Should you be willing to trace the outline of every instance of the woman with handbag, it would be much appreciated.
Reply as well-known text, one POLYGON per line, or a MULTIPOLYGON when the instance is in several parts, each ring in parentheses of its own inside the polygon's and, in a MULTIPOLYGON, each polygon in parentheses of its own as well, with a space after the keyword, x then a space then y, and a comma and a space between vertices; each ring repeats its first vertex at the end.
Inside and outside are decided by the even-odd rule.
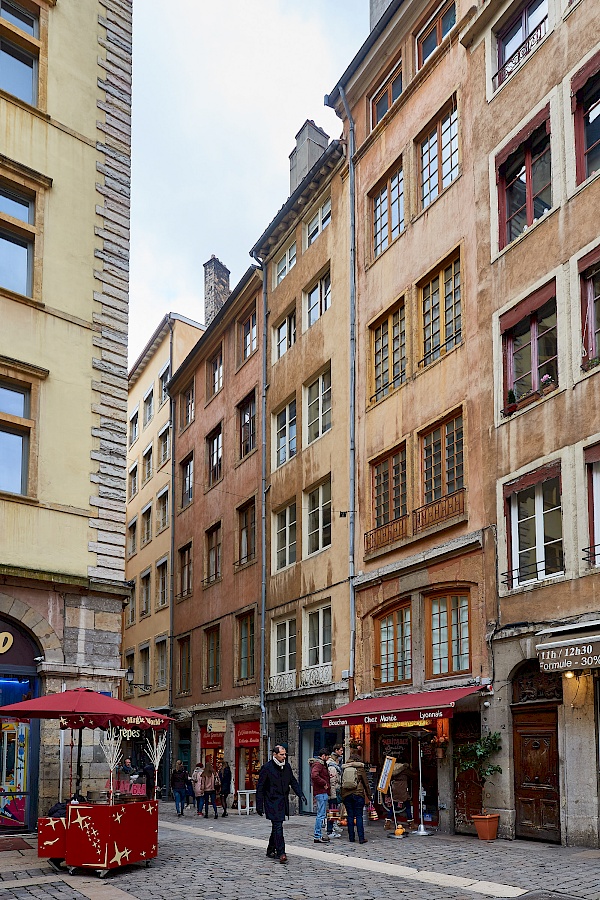
POLYGON ((209 803, 211 803, 214 811, 214 818, 218 820, 218 814, 216 800, 216 774, 210 763, 207 763, 203 771, 201 781, 203 790, 204 802, 204 817, 209 818, 208 813, 209 803))

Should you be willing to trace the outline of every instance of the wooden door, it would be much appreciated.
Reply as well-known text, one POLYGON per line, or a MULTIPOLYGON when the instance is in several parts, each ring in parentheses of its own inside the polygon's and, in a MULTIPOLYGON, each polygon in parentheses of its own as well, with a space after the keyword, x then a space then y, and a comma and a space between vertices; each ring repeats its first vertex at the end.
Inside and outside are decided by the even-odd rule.
POLYGON ((513 737, 514 741, 516 837, 542 840, 560 843, 560 804, 558 772, 557 725, 557 708, 540 710, 530 707, 522 710, 513 710, 513 737))

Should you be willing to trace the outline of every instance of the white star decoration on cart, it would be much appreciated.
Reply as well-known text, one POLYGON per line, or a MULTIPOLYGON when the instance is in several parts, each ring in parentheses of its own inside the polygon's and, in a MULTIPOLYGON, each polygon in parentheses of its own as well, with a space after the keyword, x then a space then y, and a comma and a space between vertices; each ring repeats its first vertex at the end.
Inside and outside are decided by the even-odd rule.
POLYGON ((127 848, 124 848, 123 851, 119 851, 116 841, 114 844, 115 849, 115 853, 114 857, 110 861, 110 863, 116 863, 117 865, 121 865, 121 861, 124 857, 127 862, 131 851, 127 848))
POLYGON ((123 815, 123 811, 120 811, 114 815, 114 821, 115 821, 120 824, 121 819, 123 815))
POLYGON ((47 825, 51 826, 53 831, 55 831, 55 828, 57 823, 61 823, 64 828, 65 822, 66 821, 62 818, 49 818, 47 824, 47 825))
POLYGON ((91 819, 91 816, 82 816, 80 811, 78 808, 77 813, 77 818, 71 819, 70 824, 76 825, 80 825, 82 829, 90 827, 84 823, 91 819))

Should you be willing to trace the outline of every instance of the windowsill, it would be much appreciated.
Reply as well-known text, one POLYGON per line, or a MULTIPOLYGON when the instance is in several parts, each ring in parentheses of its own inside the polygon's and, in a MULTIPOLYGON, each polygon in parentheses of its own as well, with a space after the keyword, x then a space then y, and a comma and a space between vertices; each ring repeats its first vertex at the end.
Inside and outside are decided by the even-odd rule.
POLYGON ((190 696, 191 694, 191 690, 187 690, 183 691, 177 691, 176 696, 177 698, 181 698, 190 696))
POLYGON ((46 308, 46 304, 27 295, 12 291, 7 288, 0 286, 0 296, 13 301, 42 310, 46 308))
POLYGON ((128 553, 126 558, 128 560, 132 559, 136 554, 137 556, 137 550, 128 553))
POLYGON ((251 457, 257 453, 257 447, 255 447, 235 463, 234 468, 237 468, 245 462, 251 457))
POLYGON ((0 88, 0 98, 1 98, 14 104, 24 110, 42 119, 47 122, 51 122, 51 117, 48 113, 44 112, 37 106, 30 104, 23 100, 0 88))
POLYGON ((208 396, 204 405, 205 410, 208 406, 209 406, 212 401, 222 393, 223 389, 223 384, 219 389, 209 396, 208 396))
POLYGON ((219 479, 216 480, 209 485, 206 486, 204 490, 204 494, 206 494, 216 487, 217 486, 223 481, 224 476, 222 474, 219 479))
POLYGON ((592 376, 600 371, 600 362, 594 365, 587 368, 580 367, 581 374, 575 379, 575 383, 582 381, 592 376))
POLYGON ((143 481, 142 482, 141 487, 144 488, 149 482, 152 478, 153 477, 153 473, 152 473, 143 481))
POLYGON ((257 347, 253 350, 251 352, 248 356, 244 358, 239 361, 236 367, 235 372, 236 373, 242 369, 258 352, 258 342, 257 347))
POLYGON ((194 499, 193 499, 184 505, 179 507, 177 512, 177 516, 178 515, 189 509, 193 504, 194 503, 194 499))
POLYGON ((533 408, 536 408, 543 402, 566 391, 564 386, 557 385, 555 389, 544 394, 536 393, 527 398, 523 398, 517 403, 518 407, 512 414, 505 414, 504 411, 507 407, 500 410, 500 418, 497 423, 497 427, 519 417, 533 408))
POLYGON ((402 681, 395 681, 381 682, 375 677, 373 677, 374 692, 386 692, 390 689, 410 688, 413 684, 412 680, 402 681))
POLYGON ((585 189, 589 185, 593 183, 600 178, 600 169, 593 173, 580 183, 576 185, 572 192, 567 194, 567 199, 570 200, 575 197, 585 189))
POLYGON ((146 610, 148 611, 144 611, 140 612, 140 621, 149 617, 150 617, 151 613, 150 610, 146 610))
POLYGON ((218 584, 222 582, 223 578, 222 574, 209 579, 204 579, 202 583, 202 589, 207 590, 214 586, 214 585, 218 584))
POLYGON ((309 443, 308 439, 304 448, 307 449, 312 447, 329 434, 330 434, 332 430, 332 425, 327 430, 321 433, 316 437, 312 440, 309 443))
POLYGON ((297 452, 280 464, 275 466, 273 470, 273 474, 280 471, 284 469, 284 467, 294 460, 298 458, 297 452))
POLYGON ((279 569, 275 569, 271 574, 271 577, 276 577, 290 570, 298 564, 299 560, 294 561, 296 562, 291 563, 279 569))
POLYGON ((134 446, 137 442, 139 438, 139 434, 134 440, 129 443, 128 448, 129 449, 134 446))
POLYGON ((445 196, 460 179, 463 173, 462 169, 462 165, 459 165, 459 170, 455 178, 444 188, 441 191, 433 201, 426 207, 422 209, 411 218, 410 223, 412 226, 421 218, 427 214, 438 202, 441 198, 445 196))
POLYGON ((465 346, 466 342, 461 333, 461 338, 460 343, 456 344, 453 348, 440 354, 438 358, 416 369, 412 377, 417 378, 430 371, 435 367, 442 363, 465 346))
POLYGON ((171 457, 169 456, 164 459, 164 460, 160 461, 157 467, 157 472, 161 471, 162 468, 169 462, 171 457))
POLYGON ((398 385, 389 388, 389 390, 378 399, 369 398, 366 405, 366 410, 368 411, 377 407, 386 400, 397 393, 403 387, 407 384, 410 379, 407 373, 405 371, 404 377, 398 385))
POLYGON ((149 420, 143 423, 143 431, 145 431, 152 422, 154 417, 153 415, 149 420))
POLYGON ((546 212, 529 226, 515 239, 500 250, 492 253, 491 262, 492 264, 502 257, 508 252, 516 247, 534 231, 541 225, 547 221, 560 209, 560 205, 556 205, 546 212))
POLYGON ((330 550, 331 550, 332 545, 330 544, 315 551, 303 557, 303 561, 307 561, 311 560, 320 555, 330 550))
POLYGON ((406 222, 403 228, 399 234, 389 243, 385 249, 380 252, 377 256, 372 256, 368 262, 365 262, 364 269, 368 271, 396 245, 406 233, 406 222))
POLYGON ((188 593, 176 595, 176 603, 180 603, 192 597, 193 593, 193 589, 187 592, 188 593))
POLYGON ((160 402, 158 406, 158 410, 159 410, 168 402, 169 398, 168 396, 163 399, 160 402))
POLYGON ((498 593, 500 597, 507 598, 536 590, 540 588, 547 587, 554 584, 560 584, 570 580, 573 577, 564 572, 556 575, 546 577, 542 579, 524 583, 512 588, 508 588, 500 581, 498 593))
POLYGON ((169 525, 167 523, 159 527, 157 525, 157 528, 155 536, 159 535, 163 532, 168 529, 169 525))
POLYGON ((571 1, 565 10, 563 14, 563 20, 566 20, 571 13, 584 1, 582 0, 571 0, 571 1))
POLYGON ((221 688, 220 684, 216 684, 218 685, 204 686, 203 685, 202 692, 205 693, 211 693, 218 692, 221 688))
POLYGON ((28 505, 39 505, 39 499, 26 495, 12 493, 4 491, 0 491, 0 500, 11 501, 28 505))
POLYGON ((152 539, 151 537, 144 540, 140 543, 140 549, 141 549, 151 543, 152 539))
POLYGON ((258 558, 256 554, 252 557, 243 562, 234 562, 234 572, 239 572, 250 567, 258 563, 258 558))
POLYGON ((134 621, 130 621, 132 622, 127 622, 125 626, 126 629, 131 628, 134 626, 135 626, 136 622, 134 621))
POLYGON ((251 685, 256 683, 256 679, 254 675, 250 677, 245 679, 236 679, 234 683, 236 687, 243 687, 251 685))
POLYGON ((129 499, 128 497, 128 502, 130 502, 136 497, 139 492, 137 489, 134 493, 130 494, 129 499))
POLYGON ((190 426, 194 424, 195 418, 192 418, 189 422, 182 426, 179 430, 179 435, 181 435, 187 431, 190 427, 190 426))
POLYGON ((156 605, 155 608, 155 612, 157 613, 163 610, 168 608, 168 601, 156 605))

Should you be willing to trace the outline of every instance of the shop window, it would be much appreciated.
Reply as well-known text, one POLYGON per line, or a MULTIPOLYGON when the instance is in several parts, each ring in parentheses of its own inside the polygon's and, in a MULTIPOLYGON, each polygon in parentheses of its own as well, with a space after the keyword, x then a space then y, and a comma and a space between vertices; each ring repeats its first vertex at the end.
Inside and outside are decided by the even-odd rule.
POLYGON ((411 613, 410 602, 389 613, 377 620, 376 634, 378 634, 378 661, 375 667, 375 682, 378 687, 385 684, 410 682, 412 677, 411 613))
POLYGON ((562 508, 560 463, 549 465, 504 486, 504 495, 506 506, 508 546, 510 570, 504 575, 505 584, 510 588, 564 574, 564 562, 562 524, 562 508))
POLYGON ((469 612, 469 594, 456 592, 441 596, 428 597, 426 602, 428 642, 426 664, 426 674, 428 678, 458 674, 470 671, 469 612))

